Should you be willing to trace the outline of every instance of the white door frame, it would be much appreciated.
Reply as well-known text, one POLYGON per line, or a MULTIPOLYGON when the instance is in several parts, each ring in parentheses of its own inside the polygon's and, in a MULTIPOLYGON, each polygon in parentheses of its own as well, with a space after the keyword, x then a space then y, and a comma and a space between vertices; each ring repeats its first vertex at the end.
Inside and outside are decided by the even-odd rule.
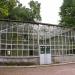
POLYGON ((51 49, 50 49, 50 53, 48 55, 46 52, 46 47, 49 46, 50 47, 50 45, 40 45, 39 48, 39 52, 40 60, 40 64, 51 64, 51 49), (41 51, 40 47, 43 46, 45 47, 45 53, 43 54, 41 54, 41 51))

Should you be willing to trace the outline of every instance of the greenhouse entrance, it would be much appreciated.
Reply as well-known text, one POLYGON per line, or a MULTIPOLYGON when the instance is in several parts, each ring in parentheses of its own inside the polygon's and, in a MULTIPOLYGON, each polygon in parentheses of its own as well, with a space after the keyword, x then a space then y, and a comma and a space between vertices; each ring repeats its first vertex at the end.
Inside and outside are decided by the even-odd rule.
POLYGON ((51 64, 51 53, 50 46, 46 46, 42 45, 44 46, 40 46, 40 64, 51 64))

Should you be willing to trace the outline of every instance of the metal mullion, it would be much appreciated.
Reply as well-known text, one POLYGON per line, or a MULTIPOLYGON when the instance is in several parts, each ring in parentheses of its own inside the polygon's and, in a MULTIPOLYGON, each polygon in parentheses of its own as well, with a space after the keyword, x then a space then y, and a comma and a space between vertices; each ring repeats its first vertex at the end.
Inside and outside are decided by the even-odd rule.
POLYGON ((66 52, 66 56, 67 54, 67 43, 66 32, 65 35, 65 42, 66 50, 65 48, 66 52))
POLYGON ((72 44, 71 42, 72 46, 71 44, 72 50, 72 55, 73 53, 73 39, 72 41, 73 35, 72 34, 73 32, 71 30, 71 40, 72 44))
POLYGON ((29 56, 29 24, 28 26, 28 58, 29 56))
MULTIPOLYGON (((1 32, 0 34, 0 52, 1 54, 1 32)), ((0 55, 0 56, 1 56, 2 55, 0 55)))
POLYGON ((69 48, 69 55, 70 53, 70 36, 69 31, 68 33, 69 45, 68 44, 69 48))
MULTIPOLYGON (((53 33, 54 34, 54 50, 55 50, 55 55, 56 55, 56 49, 55 48, 56 47, 56 44, 55 44, 55 38, 57 37, 55 35, 56 30, 54 30, 54 33, 53 33)), ((54 28, 55 29, 55 28, 54 28)))
POLYGON ((62 47, 61 51, 62 49, 62 55, 64 55, 64 51, 63 53, 64 50, 63 48, 64 46, 64 42, 63 41, 64 39, 62 33, 62 28, 61 30, 61 36, 60 34, 61 38, 61 41, 62 47))
MULTIPOLYGON (((60 48, 59 37, 59 33, 58 36, 58 46, 57 44, 58 48, 58 53, 60 56, 60 48)), ((58 27, 57 28, 58 30, 58 27)))
MULTIPOLYGON (((13 25, 12 27, 12 46, 13 44, 13 25)), ((13 56, 13 55, 12 54, 12 56, 13 56)))
POLYGON ((45 45, 45 34, 43 32, 43 45, 45 45))
MULTIPOLYGON (((46 45, 46 31, 44 34, 44 45, 46 45)), ((45 30, 45 25, 44 28, 45 30)))
MULTIPOLYGON (((1 39, 2 41, 1 36, 1 31, 0 34, 0 53, 1 51, 1 39)), ((0 26, 0 27, 2 31, 2 23, 0 26)), ((0 54, 0 56, 1 56, 1 55, 0 54)))
MULTIPOLYGON (((10 53, 12 57, 12 37, 11 39, 11 52, 10 53)), ((10 33, 12 34, 13 28, 11 25, 11 32, 10 33)), ((12 36, 13 35, 11 35, 11 36, 12 36)))
MULTIPOLYGON (((23 57, 23 52, 24 46, 23 42, 24 38, 23 40, 24 36, 23 36, 22 37, 22 55, 23 57)), ((22 29, 22 36, 23 34, 24 32, 24 28, 23 30, 24 26, 22 29)))
POLYGON ((8 44, 7 46, 7 31, 5 32, 6 36, 6 44, 5 55, 6 57, 7 48, 8 44))
MULTIPOLYGON (((11 37, 11 45, 12 43, 11 48, 11 57, 12 55, 12 49, 13 51, 12 47, 13 43, 12 44, 13 39, 11 37)), ((12 35, 10 36, 13 36, 13 25, 12 28, 10 29, 12 29, 11 33, 12 35)))
POLYGON ((40 41, 40 32, 39 34, 40 29, 39 26, 41 25, 38 25, 38 35, 37 33, 38 37, 38 47, 39 45, 38 52, 40 58, 40 46, 39 46, 40 44, 39 39, 40 41))
POLYGON ((17 33, 16 31, 17 35, 17 45, 16 43, 17 49, 17 57, 18 55, 18 27, 16 27, 17 29, 17 33))
POLYGON ((34 34, 35 36, 34 31, 34 24, 33 27, 33 57, 34 55, 34 34))
POLYGON ((62 34, 63 32, 62 33, 63 30, 61 28, 61 36, 60 34, 61 38, 62 44, 61 42, 62 46, 62 50, 61 48, 62 52, 61 50, 62 54, 62 61, 61 62, 65 61, 64 60, 64 47, 63 49, 64 45, 64 39, 62 34))
MULTIPOLYGON (((1 32, 0 34, 0 54, 1 52, 1 32)), ((1 53, 0 55, 1 57, 1 53)))
MULTIPOLYGON (((72 43, 72 48, 75 49, 75 30, 73 33, 73 39, 74 39, 72 43)), ((73 51, 74 51, 74 50, 73 49, 73 51)), ((73 54, 74 54, 74 53, 73 52, 73 54)))
MULTIPOLYGON (((21 48, 22 52, 22 57, 23 55, 23 34, 20 35, 22 35, 21 43, 22 49, 21 48)), ((23 31, 23 28, 22 30, 21 34, 23 31)))
MULTIPOLYGON (((50 52, 51 53, 51 43, 50 32, 50 25, 49 28, 49 40, 50 52)), ((51 54, 51 55, 52 55, 53 54, 51 54)))
POLYGON ((51 50, 53 51, 52 47, 52 43, 51 34, 51 25, 50 27, 49 31, 50 30, 49 32, 50 36, 49 34, 50 40, 51 50))

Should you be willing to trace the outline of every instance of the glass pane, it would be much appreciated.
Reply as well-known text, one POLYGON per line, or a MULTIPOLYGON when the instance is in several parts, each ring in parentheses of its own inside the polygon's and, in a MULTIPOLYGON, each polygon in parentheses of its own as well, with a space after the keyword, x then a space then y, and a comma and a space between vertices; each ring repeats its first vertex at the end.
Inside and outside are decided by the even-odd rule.
POLYGON ((2 42, 0 43, 6 43, 6 39, 4 39, 0 41, 2 42))
POLYGON ((17 40, 12 40, 12 44, 17 44, 17 40))
POLYGON ((47 54, 50 53, 50 46, 47 46, 46 48, 46 52, 47 54))
POLYGON ((38 50, 34 50, 34 56, 38 56, 39 55, 39 51, 38 50))
POLYGON ((42 39, 39 40, 40 44, 44 44, 44 40, 42 39))
POLYGON ((18 34, 16 33, 12 33, 12 38, 13 40, 17 40, 18 38, 18 34))
POLYGON ((41 46, 40 48, 41 50, 41 54, 45 54, 45 46, 41 46))
POLYGON ((18 45, 18 49, 22 49, 22 45, 18 45))
POLYGON ((6 33, 2 33, 1 35, 1 39, 6 39, 6 33))
POLYGON ((6 49, 6 45, 1 45, 1 49, 6 49))
POLYGON ((18 50, 18 56, 22 56, 22 50, 18 50))
POLYGON ((7 40, 7 43, 11 44, 11 40, 7 40))
POLYGON ((33 25, 29 25, 29 33, 33 33, 33 25))
POLYGON ((29 50, 29 56, 33 56, 33 50, 29 50))
POLYGON ((33 45, 29 45, 29 49, 33 49, 33 45))
POLYGON ((47 44, 51 43, 49 41, 49 39, 50 38, 46 39, 46 44, 47 44))
POLYGON ((28 34, 24 34, 24 39, 27 40, 28 40, 28 34))
POLYGON ((7 45, 7 49, 11 49, 11 45, 7 45))
POLYGON ((33 38, 29 39, 29 44, 33 44, 33 39, 31 39, 33 38))
POLYGON ((17 50, 12 50, 12 56, 17 56, 17 50))
POLYGON ((24 49, 28 49, 28 45, 24 45, 24 49))
POLYGON ((17 49, 17 45, 12 45, 12 49, 17 49))
POLYGON ((24 44, 28 44, 28 40, 24 40, 23 42, 24 44))
POLYGON ((38 45, 34 45, 34 49, 38 49, 38 45))
POLYGON ((7 39, 10 40, 12 39, 12 33, 7 33, 7 39))
POLYGON ((23 56, 28 56, 28 50, 23 50, 23 56))
POLYGON ((11 55, 11 51, 10 50, 6 50, 6 56, 10 56, 11 55))
POLYGON ((1 50, 0 52, 0 56, 5 56, 5 50, 1 50))

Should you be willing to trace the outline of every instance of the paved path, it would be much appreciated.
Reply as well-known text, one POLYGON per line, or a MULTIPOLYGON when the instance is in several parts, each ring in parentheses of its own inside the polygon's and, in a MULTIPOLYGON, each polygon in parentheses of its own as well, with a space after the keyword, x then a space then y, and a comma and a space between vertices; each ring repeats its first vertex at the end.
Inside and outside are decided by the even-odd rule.
POLYGON ((7 67, 5 68, 1 67, 3 68, 0 67, 0 75, 75 75, 75 64, 68 64, 66 65, 56 66, 52 66, 38 67, 31 68, 17 67, 19 68, 15 67, 17 68, 12 67, 8 68, 7 67))

